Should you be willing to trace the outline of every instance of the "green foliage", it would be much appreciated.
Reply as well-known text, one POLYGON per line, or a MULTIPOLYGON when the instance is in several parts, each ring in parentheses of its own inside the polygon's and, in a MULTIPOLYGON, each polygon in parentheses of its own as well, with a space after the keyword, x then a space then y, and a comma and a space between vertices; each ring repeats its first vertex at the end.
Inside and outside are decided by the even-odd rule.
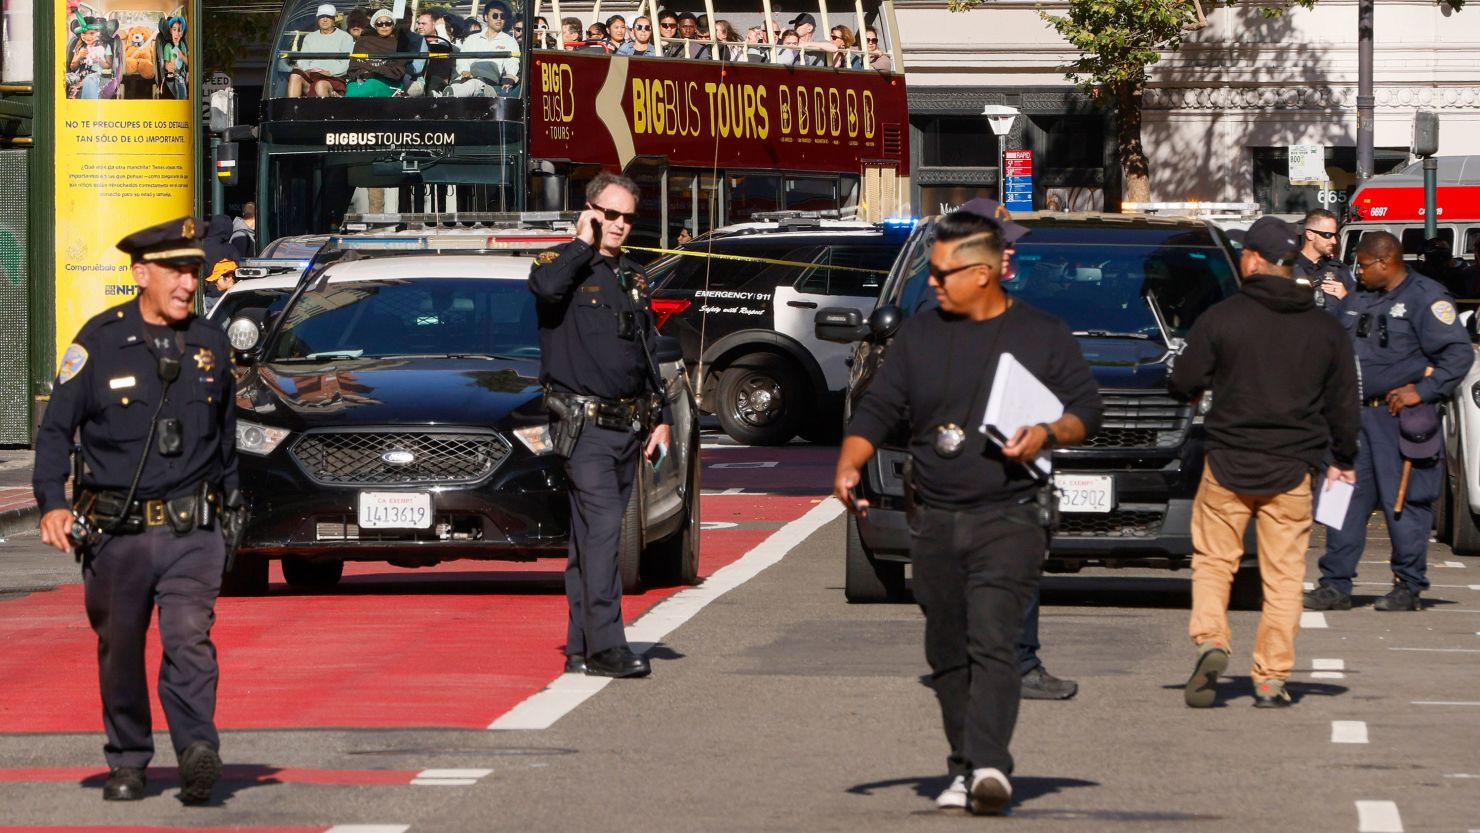
POLYGON ((217 71, 231 73, 237 61, 244 58, 264 59, 272 48, 271 41, 279 15, 279 11, 243 11, 207 4, 203 10, 202 41, 203 69, 206 74, 217 71))
POLYGON ((1187 0, 1071 0, 1067 15, 1061 16, 1040 12, 1041 17, 1062 37, 1081 53, 1081 57, 1067 67, 1070 77, 1094 84, 1114 85, 1145 82, 1147 67, 1158 62, 1163 52, 1178 50, 1185 32, 1197 19, 1194 6, 1187 0))

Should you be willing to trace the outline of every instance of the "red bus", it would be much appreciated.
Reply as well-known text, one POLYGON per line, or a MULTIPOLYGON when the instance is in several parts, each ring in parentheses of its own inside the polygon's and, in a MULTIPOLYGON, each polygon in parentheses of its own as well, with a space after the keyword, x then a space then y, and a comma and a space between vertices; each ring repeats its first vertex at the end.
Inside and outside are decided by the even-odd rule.
MULTIPOLYGON (((1402 242, 1406 260, 1416 260, 1423 250, 1425 209, 1421 161, 1393 173, 1372 177, 1356 189, 1349 203, 1347 221, 1342 230, 1342 254, 1347 263, 1352 262, 1357 244, 1364 233, 1379 230, 1394 233, 1402 242)), ((1436 192, 1436 236, 1448 242, 1455 257, 1469 261, 1480 246, 1480 156, 1439 157, 1438 185, 1436 192)))
MULTIPOLYGON (((433 215, 443 222, 494 212, 574 210, 583 206, 583 186, 600 171, 623 172, 638 182, 643 194, 633 245, 670 246, 685 228, 693 236, 767 211, 826 211, 872 220, 908 211, 907 102, 893 12, 890 0, 835 1, 783 11, 766 0, 707 0, 699 9, 753 42, 721 41, 718 24, 703 38, 663 33, 646 0, 635 8, 601 4, 599 21, 579 17, 581 40, 548 36, 562 18, 515 0, 481 0, 455 8, 413 3, 393 23, 394 51, 373 51, 361 35, 351 53, 321 51, 345 29, 353 4, 340 0, 330 29, 318 0, 288 0, 281 18, 259 126, 258 206, 260 239, 334 231, 351 215, 433 215), (627 57, 584 37, 588 27, 615 14, 651 27, 654 49, 696 57, 627 57), (789 20, 815 24, 815 40, 784 47, 765 30, 781 31, 789 20), (485 35, 468 35, 468 16, 477 9, 485 35), (327 97, 315 97, 311 81, 335 81, 327 97), (884 59, 880 60, 855 30, 869 31, 884 59), (496 35, 518 33, 518 39, 489 37, 506 17, 514 23, 496 35), (361 95, 374 72, 376 98, 361 95)), ((383 19, 379 0, 360 7, 383 19)))

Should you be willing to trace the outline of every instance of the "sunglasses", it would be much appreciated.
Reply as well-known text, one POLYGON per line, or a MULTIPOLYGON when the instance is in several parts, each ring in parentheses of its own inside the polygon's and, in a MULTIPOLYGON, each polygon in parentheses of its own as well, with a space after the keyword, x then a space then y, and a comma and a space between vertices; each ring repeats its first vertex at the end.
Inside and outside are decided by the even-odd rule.
POLYGON ((878 39, 875 37, 870 37, 865 39, 867 43, 878 43, 878 39))
POLYGON ((1308 228, 1304 230, 1309 233, 1314 234, 1324 239, 1332 239, 1337 236, 1337 232, 1331 231, 1321 231, 1308 228))
POLYGON ((381 21, 373 24, 375 28, 384 28, 391 27, 395 24, 390 21, 381 21))
POLYGON ((1368 338, 1374 318, 1376 322, 1379 346, 1383 348, 1387 348, 1389 339, 1387 321, 1387 316, 1375 316, 1370 313, 1363 313, 1359 318, 1356 331, 1356 337, 1368 338))
POLYGON ((666 29, 676 28, 678 24, 670 22, 662 22, 659 24, 661 28, 666 29))
POLYGON ((504 13, 497 11, 490 11, 486 16, 491 19, 504 19, 504 13))
POLYGON ((614 209, 610 209, 588 202, 588 206, 592 209, 601 212, 604 218, 609 222, 614 222, 621 217, 628 225, 634 224, 639 216, 637 212, 621 212, 614 209))
POLYGON ((945 279, 957 273, 980 266, 991 266, 991 263, 979 262, 968 264, 947 270, 943 270, 932 262, 927 265, 928 276, 934 279, 939 283, 944 283, 945 279))
POLYGON ((651 31, 651 25, 642 24, 634 25, 633 29, 637 31, 651 31))

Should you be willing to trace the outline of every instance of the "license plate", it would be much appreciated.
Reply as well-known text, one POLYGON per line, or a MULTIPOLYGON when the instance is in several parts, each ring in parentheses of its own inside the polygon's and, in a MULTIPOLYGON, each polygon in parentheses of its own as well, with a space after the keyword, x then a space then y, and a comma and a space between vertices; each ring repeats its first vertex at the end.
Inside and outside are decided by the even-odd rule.
POLYGON ((358 525, 362 528, 427 528, 431 526, 432 518, 431 495, 427 493, 399 492, 361 492, 359 496, 358 525))
POLYGON ((1055 485, 1059 492, 1059 510, 1063 512, 1084 513, 1109 513, 1114 507, 1114 494, 1113 477, 1108 475, 1056 474, 1055 485))

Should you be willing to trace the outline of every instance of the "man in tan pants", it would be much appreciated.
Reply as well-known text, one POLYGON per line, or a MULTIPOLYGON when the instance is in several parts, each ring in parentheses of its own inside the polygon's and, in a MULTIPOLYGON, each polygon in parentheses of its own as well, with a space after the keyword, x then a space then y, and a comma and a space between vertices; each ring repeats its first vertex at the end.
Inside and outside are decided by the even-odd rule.
POLYGON ((1183 692, 1188 706, 1205 709, 1215 704, 1217 676, 1227 668, 1232 642, 1226 613, 1233 581, 1244 554, 1244 533, 1251 518, 1255 521, 1264 603, 1253 651, 1252 673, 1256 708, 1278 708, 1292 705, 1284 684, 1294 664, 1294 641, 1302 608, 1302 582, 1311 523, 1313 473, 1324 469, 1327 486, 1338 480, 1352 483, 1359 425, 1356 367, 1351 341, 1336 319, 1316 308, 1310 290, 1293 282, 1290 271, 1300 248, 1296 228, 1274 217, 1263 217, 1247 230, 1239 266, 1243 281, 1240 292, 1209 309, 1194 325, 1169 381, 1170 393, 1184 401, 1213 396, 1206 418, 1207 459, 1193 510, 1193 598, 1189 634, 1198 650, 1195 668, 1183 692))

